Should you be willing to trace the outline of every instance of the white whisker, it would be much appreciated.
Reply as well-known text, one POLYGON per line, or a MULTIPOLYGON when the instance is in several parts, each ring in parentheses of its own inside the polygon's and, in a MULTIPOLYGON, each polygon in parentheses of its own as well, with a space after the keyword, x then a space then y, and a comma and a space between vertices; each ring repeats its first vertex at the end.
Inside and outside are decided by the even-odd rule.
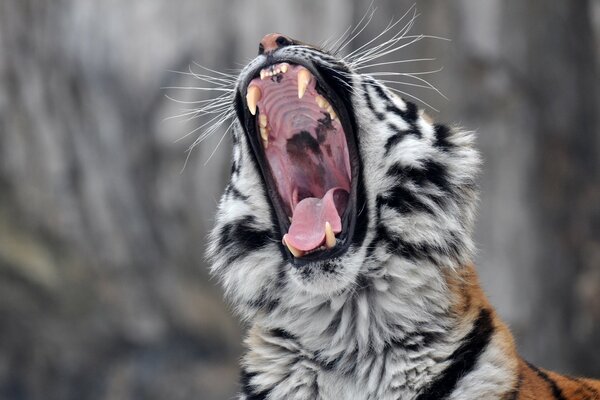
POLYGON ((220 87, 216 88, 198 87, 192 87, 190 86, 186 87, 182 87, 173 86, 169 87, 161 87, 161 89, 166 90, 189 90, 210 91, 215 91, 231 93, 235 90, 232 88, 226 88, 220 87))
POLYGON ((411 98, 421 103, 430 108, 435 112, 439 112, 439 110, 432 106, 431 105, 420 98, 416 96, 396 88, 390 87, 388 87, 388 89, 395 92, 400 94, 411 98))
POLYGON ((223 140, 229 132, 229 131, 233 125, 234 121, 233 120, 227 128, 226 128, 224 132, 214 149, 211 153, 209 157, 206 161, 204 165, 205 167, 214 155, 218 149, 223 140))
POLYGON ((417 58, 417 59, 395 60, 397 61, 382 62, 373 64, 369 64, 356 67, 354 68, 357 70, 361 70, 378 66, 407 63, 414 62, 432 61, 436 61, 436 58, 417 58))
POLYGON ((374 0, 372 0, 370 4, 365 13, 361 19, 356 25, 354 29, 349 33, 348 37, 341 42, 338 48, 334 48, 333 54, 337 54, 343 50, 347 46, 361 34, 367 27, 371 21, 377 9, 373 7, 374 0), (364 25, 361 28, 361 25, 364 21, 364 25))
POLYGON ((386 28, 378 35, 364 44, 359 47, 345 57, 350 60, 359 55, 361 51, 374 42, 380 38, 385 35, 404 19, 405 16, 409 13, 411 9, 415 9, 414 5, 399 19, 393 23, 390 22, 386 28))

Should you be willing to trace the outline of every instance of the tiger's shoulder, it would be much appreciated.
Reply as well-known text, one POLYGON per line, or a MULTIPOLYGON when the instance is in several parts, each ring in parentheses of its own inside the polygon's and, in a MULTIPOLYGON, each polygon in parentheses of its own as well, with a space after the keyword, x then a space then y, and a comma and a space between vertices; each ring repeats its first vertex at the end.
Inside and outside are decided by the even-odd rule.
MULTIPOLYGON (((473 326, 470 337, 464 338, 460 346, 463 350, 459 363, 463 368, 457 368, 457 373, 468 378, 472 371, 468 371, 469 355, 474 357, 482 345, 476 343, 485 343, 496 355, 490 362, 473 365, 473 372, 487 371, 490 375, 471 379, 470 385, 483 389, 494 380, 495 374, 504 371, 506 381, 511 383, 511 388, 500 398, 508 400, 525 400, 544 399, 567 400, 600 400, 600 380, 571 377, 537 367, 524 359, 518 354, 512 333, 490 304, 480 286, 474 266, 466 266, 458 275, 447 271, 447 282, 454 296, 454 313, 467 324, 473 326)), ((450 393, 443 393, 440 389, 431 399, 441 398, 450 393)), ((461 398, 459 395, 451 398, 461 398)))

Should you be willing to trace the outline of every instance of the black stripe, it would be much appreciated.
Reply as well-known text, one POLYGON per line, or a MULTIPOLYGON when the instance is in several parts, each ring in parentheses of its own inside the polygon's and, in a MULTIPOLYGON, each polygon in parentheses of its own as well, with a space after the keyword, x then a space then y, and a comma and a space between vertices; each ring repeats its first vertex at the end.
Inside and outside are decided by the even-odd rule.
POLYGON ((271 336, 287 340, 296 340, 295 336, 290 333, 282 328, 275 328, 270 331, 271 336))
POLYGON ((445 151, 447 151, 453 148, 454 144, 450 142, 449 138, 451 135, 451 131, 447 126, 439 124, 434 124, 434 134, 436 139, 433 145, 445 151))
POLYGON ((419 166, 404 166, 398 163, 396 163, 388 169, 387 174, 389 176, 409 179, 417 185, 423 188, 427 183, 431 183, 447 193, 451 187, 448 180, 446 168, 441 164, 432 160, 426 160, 419 166))
POLYGON ((242 369, 241 374, 241 384, 242 394, 245 395, 247 400, 265 400, 271 390, 267 390, 259 392, 255 392, 250 382, 251 380, 256 374, 247 372, 245 369, 242 369))
POLYGON ((451 362, 449 366, 443 371, 441 375, 418 396, 416 400, 440 400, 445 399, 453 392, 461 378, 467 375, 474 369, 479 358, 490 342, 494 329, 489 309, 481 309, 478 317, 468 335, 463 339, 462 343, 452 354, 449 358, 451 362))
POLYGON ((434 213, 432 208, 417 197, 415 193, 406 188, 402 183, 393 187, 387 192, 385 197, 380 195, 377 196, 376 205, 378 207, 387 206, 395 210, 400 213, 410 213, 418 211, 425 212, 433 215, 434 213))
POLYGON ((591 400, 600 400, 600 392, 590 385, 584 381, 578 378, 574 378, 570 377, 567 376, 566 378, 576 382, 581 385, 582 388, 591 393, 592 397, 588 398, 591 400))
POLYGON ((378 119, 382 121, 385 119, 385 115, 376 111, 372 102, 369 92, 371 86, 364 81, 362 83, 364 98, 367 104, 367 106, 375 115, 378 119))
POLYGON ((231 183, 226 187, 225 194, 232 197, 235 199, 239 199, 245 201, 249 199, 246 195, 242 194, 233 183, 231 183))
POLYGON ((240 169, 240 168, 237 162, 234 160, 231 165, 231 170, 230 172, 232 176, 239 175, 240 169))
POLYGON ((387 127, 392 131, 396 133, 389 137, 384 145, 386 157, 392 149, 394 147, 403 141, 406 135, 412 135, 417 138, 422 138, 422 133, 418 129, 414 123, 413 123, 409 129, 404 130, 394 124, 395 123, 388 122, 387 127))
MULTIPOLYGON (((431 331, 421 330, 423 331, 409 332, 405 334, 407 335, 399 339, 394 339, 390 344, 391 347, 402 348, 412 352, 422 351, 424 349, 430 347, 434 343, 440 340, 442 333, 438 331, 431 331)), ((404 327, 398 327, 397 331, 402 331, 404 327)))
POLYGON ((220 233, 219 247, 227 254, 228 258, 227 264, 230 264, 238 258, 250 251, 257 250, 267 245, 270 241, 270 231, 266 230, 256 230, 252 226, 256 219, 252 216, 247 216, 241 219, 223 226, 220 233))
POLYGON ((533 371, 543 380, 547 383, 552 393, 554 399, 559 400, 566 400, 561 390, 553 379, 548 376, 545 372, 539 369, 535 366, 526 361, 525 361, 529 368, 533 371))

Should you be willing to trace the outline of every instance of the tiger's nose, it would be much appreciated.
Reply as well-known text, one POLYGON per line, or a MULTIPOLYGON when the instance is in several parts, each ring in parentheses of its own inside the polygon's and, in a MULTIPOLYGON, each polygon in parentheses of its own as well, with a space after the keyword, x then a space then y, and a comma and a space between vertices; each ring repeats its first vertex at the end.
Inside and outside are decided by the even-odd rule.
POLYGON ((271 53, 279 48, 287 46, 293 44, 293 40, 286 36, 278 33, 271 33, 264 36, 260 42, 258 55, 271 53))

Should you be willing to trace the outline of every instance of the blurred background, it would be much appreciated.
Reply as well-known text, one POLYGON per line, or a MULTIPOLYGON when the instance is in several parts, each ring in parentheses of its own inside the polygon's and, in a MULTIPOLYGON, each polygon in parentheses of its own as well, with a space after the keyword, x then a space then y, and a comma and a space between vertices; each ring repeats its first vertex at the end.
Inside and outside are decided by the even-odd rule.
MULTIPOLYGON (((216 204, 228 175, 230 145, 229 136, 217 147, 222 131, 195 148, 183 172, 186 150, 199 134, 187 136, 201 121, 164 120, 188 108, 165 97, 194 101, 209 98, 199 90, 164 90, 168 86, 205 86, 185 73, 193 62, 228 73, 239 68, 256 54, 259 39, 275 30, 315 44, 340 35, 365 14, 370 2, 356 0, 264 1, 148 0, 144 1, 0 0, 0 400, 143 399, 231 399, 236 392, 242 328, 223 301, 217 282, 209 278, 204 253, 206 234, 213 222, 216 204)), ((418 18, 411 32, 445 37, 452 41, 424 39, 380 61, 433 57, 437 60, 382 66, 377 71, 418 72, 444 69, 426 77, 449 98, 416 86, 395 86, 424 100, 433 118, 477 130, 485 164, 481 178, 482 196, 476 239, 480 250, 476 260, 485 289, 516 335, 520 351, 529 361, 570 374, 600 375, 600 68, 600 1, 460 0, 451 2, 417 0, 418 18)), ((373 21, 345 49, 350 52, 380 33, 392 18, 400 18, 415 1, 376 0, 373 21)))

